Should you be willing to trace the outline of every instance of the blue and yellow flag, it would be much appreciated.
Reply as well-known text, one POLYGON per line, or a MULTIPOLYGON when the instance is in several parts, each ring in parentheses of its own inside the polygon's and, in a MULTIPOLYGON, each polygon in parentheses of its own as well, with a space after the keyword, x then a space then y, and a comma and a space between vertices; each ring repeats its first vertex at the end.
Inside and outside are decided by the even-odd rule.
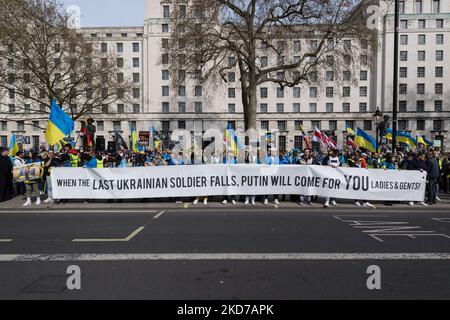
POLYGON ((58 143, 64 138, 70 134, 74 129, 75 125, 73 120, 65 113, 57 103, 56 99, 52 101, 51 110, 46 133, 46 139, 49 145, 53 146, 58 143))
POLYGON ((131 130, 131 147, 132 151, 136 153, 140 153, 143 152, 143 148, 139 145, 139 139, 135 128, 131 125, 130 124, 131 130))
POLYGON ((359 128, 358 129, 356 135, 355 142, 357 145, 372 152, 376 152, 376 142, 374 138, 370 135, 364 131, 359 128))
POLYGON ((415 147, 417 144, 417 140, 410 135, 409 133, 405 132, 400 132, 398 133, 397 134, 397 141, 408 145, 411 147, 415 147))
POLYGON ((244 149, 244 147, 240 142, 238 138, 235 133, 234 129, 232 127, 230 123, 227 128, 226 133, 225 140, 227 148, 229 148, 233 151, 235 156, 239 155, 239 150, 244 149))
POLYGON ((10 145, 9 150, 9 157, 14 158, 19 150, 19 146, 18 146, 15 134, 13 133, 11 137, 10 145))

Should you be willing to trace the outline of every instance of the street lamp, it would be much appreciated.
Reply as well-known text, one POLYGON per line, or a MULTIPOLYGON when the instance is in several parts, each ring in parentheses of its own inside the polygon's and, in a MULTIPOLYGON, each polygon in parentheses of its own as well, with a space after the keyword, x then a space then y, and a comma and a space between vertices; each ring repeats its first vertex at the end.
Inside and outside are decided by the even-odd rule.
POLYGON ((379 108, 378 107, 375 114, 373 114, 373 120, 375 124, 376 128, 376 152, 378 153, 379 140, 380 134, 380 126, 383 122, 383 115, 379 108))

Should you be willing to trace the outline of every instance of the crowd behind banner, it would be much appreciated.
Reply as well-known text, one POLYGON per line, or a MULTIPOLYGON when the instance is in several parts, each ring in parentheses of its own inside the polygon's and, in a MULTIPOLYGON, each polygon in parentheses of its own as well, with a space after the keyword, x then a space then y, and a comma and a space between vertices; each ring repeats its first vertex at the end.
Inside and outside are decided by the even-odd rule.
MULTIPOLYGON (((16 196, 27 196, 24 206, 41 205, 41 198, 46 198, 45 203, 52 202, 50 178, 52 168, 58 167, 107 168, 116 168, 190 165, 196 162, 186 161, 185 155, 181 152, 158 149, 140 152, 135 152, 128 150, 119 150, 115 153, 75 150, 72 145, 67 144, 58 152, 51 150, 42 150, 38 153, 18 151, 12 159, 7 148, 1 149, 0 164, 0 201, 6 201, 16 196)), ((450 168, 449 155, 443 153, 438 149, 421 150, 417 152, 407 151, 398 151, 393 153, 383 147, 380 153, 350 148, 346 150, 331 149, 326 152, 315 152, 308 148, 303 150, 295 149, 287 153, 273 154, 270 150, 266 152, 245 152, 245 161, 240 161, 233 150, 228 148, 224 152, 223 157, 212 156, 198 164, 233 164, 244 163, 275 165, 291 165, 349 167, 368 169, 393 170, 418 170, 427 172, 427 184, 425 202, 419 202, 423 206, 432 205, 439 201, 439 192, 449 192, 450 168)), ((247 205, 255 205, 257 200, 253 195, 241 198, 230 196, 220 200, 224 204, 230 203, 235 204, 241 200, 247 205)), ((290 201, 297 201, 299 205, 310 205, 315 201, 319 201, 316 197, 312 196, 292 195, 290 201)), ((282 200, 280 195, 266 195, 260 200, 267 205, 271 201, 278 205, 282 200)), ((189 201, 196 205, 200 202, 208 204, 208 196, 191 199, 173 199, 178 203, 189 201)), ((337 199, 329 198, 324 200, 324 207, 337 206, 337 199)), ((368 201, 356 200, 353 203, 357 206, 373 206, 368 201)), ((414 202, 408 204, 414 206, 414 202)), ((68 200, 57 200, 63 202, 68 200)))

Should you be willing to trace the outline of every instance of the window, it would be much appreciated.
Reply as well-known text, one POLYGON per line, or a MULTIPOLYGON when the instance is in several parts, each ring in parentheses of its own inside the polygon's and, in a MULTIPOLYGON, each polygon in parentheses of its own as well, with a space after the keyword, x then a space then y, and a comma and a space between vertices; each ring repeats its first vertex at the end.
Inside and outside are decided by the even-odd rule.
POLYGON ((425 76, 425 67, 418 67, 417 70, 417 77, 420 78, 424 78, 425 76))
POLYGON ((425 51, 418 51, 418 61, 425 61, 426 57, 425 51))
POLYGON ((262 58, 261 56, 261 67, 264 68, 268 66, 268 58, 267 56, 263 56, 262 58))
POLYGON ((185 97, 186 95, 186 87, 184 86, 179 86, 178 91, 178 95, 181 97, 185 97))
POLYGON ((169 31, 169 25, 167 24, 162 24, 161 29, 162 27, 162 33, 168 33, 169 31))
POLYGON ((294 87, 293 90, 293 98, 300 98, 301 96, 301 88, 299 87, 294 87))
POLYGON ((335 97, 334 96, 334 88, 332 87, 327 87, 326 90, 326 97, 331 98, 335 97))
POLYGON ((442 100, 438 100, 434 101, 434 111, 437 112, 442 112, 443 110, 443 104, 442 100))
POLYGON ((326 75, 325 77, 326 81, 334 81, 334 71, 326 71, 326 75))
POLYGON ((442 34, 437 34, 436 37, 436 44, 439 45, 443 45, 444 43, 444 35, 442 34))
POLYGON ((268 113, 268 104, 266 103, 261 103, 260 106, 260 112, 263 113, 268 113))
POLYGON ((407 101, 403 100, 402 100, 400 101, 399 102, 399 112, 403 113, 407 112, 407 101))
POLYGON ((107 105, 102 105, 102 113, 104 114, 108 114, 109 112, 109 106, 107 105))
POLYGON ((278 129, 280 132, 284 132, 287 131, 287 126, 286 121, 278 121, 278 129))
POLYGON ((422 19, 419 19, 418 22, 418 28, 421 29, 425 29, 426 27, 426 20, 422 19))
POLYGON ((421 83, 417 84, 417 94, 420 95, 424 95, 425 93, 425 84, 421 83))
POLYGON ((269 129, 269 122, 267 121, 261 121, 261 130, 266 131, 270 130, 269 129))
POLYGON ((432 13, 440 13, 440 0, 433 0, 432 5, 432 13))
POLYGON ((435 86, 435 94, 440 95, 444 94, 443 93, 443 84, 441 83, 436 83, 435 86))
POLYGON ((416 14, 421 13, 422 13, 422 0, 415 0, 415 12, 416 14))
POLYGON ((299 120, 297 120, 294 122, 295 130, 296 131, 302 131, 303 129, 303 121, 299 120))
POLYGON ((416 111, 419 112, 425 112, 425 102, 422 100, 418 100, 416 103, 416 111))
POLYGON ((418 35, 418 44, 421 45, 425 45, 426 43, 426 36, 422 34, 418 35))
POLYGON ((363 126, 365 131, 372 131, 372 121, 370 120, 366 120, 365 119, 364 124, 363 126))
POLYGON ((203 87, 201 86, 195 86, 194 93, 195 97, 202 97, 203 93, 203 87))
POLYGON ((284 104, 282 103, 278 103, 276 106, 277 113, 284 113, 284 104))
POLYGON ((401 51, 400 54, 400 61, 407 61, 408 59, 408 51, 401 51))
POLYGON ((310 103, 309 106, 309 112, 312 113, 316 113, 317 111, 317 103, 310 103))
POLYGON ((108 44, 106 43, 101 43, 101 52, 103 53, 107 53, 108 49, 108 44))
POLYGON ((168 49, 169 47, 169 39, 162 39, 162 48, 164 49, 168 49))
POLYGON ((133 73, 133 82, 135 83, 139 83, 140 81, 140 74, 138 73, 133 73))
POLYGON ((317 97, 317 87, 310 87, 310 97, 313 98, 317 97))
POLYGON ((117 43, 116 45, 117 49, 117 53, 123 53, 124 49, 123 43, 117 43))
POLYGON ((228 98, 231 98, 232 99, 236 97, 236 92, 235 88, 229 88, 228 91, 228 98))
POLYGON ((336 120, 332 120, 330 121, 329 122, 329 130, 332 131, 337 131, 337 122, 336 120))
POLYGON ((169 80, 169 70, 162 70, 162 80, 165 81, 169 80))
POLYGON ((163 102, 162 105, 162 113, 169 113, 170 111, 170 107, 169 102, 163 102))
POLYGON ((123 68, 124 66, 124 59, 122 58, 117 58, 117 67, 119 68, 123 68))
POLYGON ((401 35, 400 38, 400 44, 403 45, 408 45, 408 35, 401 35))
POLYGON ((25 131, 25 126, 24 121, 17 121, 17 131, 25 131))
POLYGON ((228 82, 235 82, 236 78, 236 76, 235 72, 229 72, 228 75, 228 82))
POLYGON ((9 99, 14 99, 15 97, 15 93, 14 89, 10 89, 8 90, 9 94, 9 99))
POLYGON ((178 121, 178 129, 183 130, 187 129, 186 128, 186 121, 178 121))
POLYGON ((417 120, 417 130, 422 131, 426 130, 425 129, 425 120, 417 120))
POLYGON ((228 104, 228 113, 234 113, 236 112, 236 108, 235 104, 228 104))
POLYGON ((15 113, 16 111, 15 104, 10 104, 8 105, 9 113, 15 113))
POLYGON ((433 123, 433 131, 442 131, 444 127, 443 125, 443 121, 441 120, 434 120, 433 123))
POLYGON ((401 20, 400 23, 400 29, 407 29, 408 27, 408 20, 401 20))
POLYGON ((268 88, 260 88, 260 92, 261 98, 267 98, 268 96, 268 88))
POLYGON ((367 87, 359 87, 359 96, 362 97, 367 97, 367 87))
POLYGON ((443 77, 443 67, 436 67, 435 70, 435 76, 440 78, 443 77))
POLYGON ((400 14, 404 14, 405 10, 405 1, 400 1, 398 2, 399 10, 400 14))
POLYGON ((277 98, 284 98, 284 89, 279 87, 277 87, 277 98))
POLYGON ((162 124, 161 128, 162 126, 162 132, 168 133, 169 131, 170 133, 170 121, 162 121, 161 125, 162 124))
POLYGON ((436 22, 436 28, 441 29, 444 27, 444 20, 442 19, 437 19, 436 22))
POLYGON ((364 70, 360 71, 360 80, 363 81, 367 81, 368 79, 368 72, 364 70))
POLYGON ((230 67, 234 67, 236 64, 236 58, 232 56, 231 55, 228 59, 228 66, 230 67))
POLYGON ((113 130, 116 131, 116 130, 119 131, 121 130, 121 121, 113 121, 113 130))
POLYGON ((293 106, 293 112, 296 113, 300 113, 301 111, 301 107, 300 103, 294 103, 293 106))
POLYGON ((407 84, 400 84, 399 87, 399 94, 404 95, 408 94, 407 93, 407 84))
POLYGON ((0 131, 8 131, 7 126, 7 121, 1 121, 0 124, 0 131))
POLYGON ((407 73, 408 69, 407 67, 400 67, 400 69, 399 74, 400 78, 407 78, 408 72, 407 73))
POLYGON ((333 103, 326 103, 326 112, 329 113, 333 113, 334 105, 333 103))
POLYGON ((436 61, 443 61, 443 58, 444 54, 443 50, 437 50, 436 53, 436 61))
POLYGON ((350 113, 350 103, 343 103, 342 106, 342 112, 346 113, 350 113))
POLYGON ((169 86, 162 86, 162 96, 164 97, 168 97, 169 95, 169 86))
POLYGON ((186 113, 186 103, 184 102, 179 102, 178 105, 178 113, 186 113))
POLYGON ((343 80, 346 81, 350 81, 351 77, 351 72, 349 71, 344 71, 343 74, 343 80))
POLYGON ((195 102, 195 113, 201 113, 203 112, 202 108, 203 110, 203 106, 202 102, 195 102))
POLYGON ((169 18, 170 16, 170 6, 168 5, 164 5, 163 8, 163 18, 169 18))
POLYGON ((139 43, 133 43, 133 52, 136 53, 140 52, 140 47, 139 43))
POLYGON ((407 131, 409 126, 409 121, 407 120, 399 120, 398 122, 398 126, 400 131, 407 131))
POLYGON ((303 136, 294 136, 294 148, 296 148, 300 150, 303 150, 303 136))
POLYGON ((351 120, 347 120, 349 121, 345 121, 345 126, 346 128, 350 128, 354 130, 355 128, 355 121, 351 120))
POLYGON ((366 113, 367 111, 367 103, 360 103, 359 106, 359 112, 362 113, 366 113))
POLYGON ((351 93, 351 91, 350 87, 343 87, 343 97, 350 97, 351 93))
POLYGON ((140 59, 138 58, 133 58, 133 67, 136 68, 140 67, 140 59))
POLYGON ((120 114, 121 114, 125 113, 125 108, 124 104, 118 104, 117 107, 117 113, 120 114))
POLYGON ((320 121, 315 120, 311 121, 311 127, 315 129, 316 128, 320 130, 321 130, 321 121, 320 121))

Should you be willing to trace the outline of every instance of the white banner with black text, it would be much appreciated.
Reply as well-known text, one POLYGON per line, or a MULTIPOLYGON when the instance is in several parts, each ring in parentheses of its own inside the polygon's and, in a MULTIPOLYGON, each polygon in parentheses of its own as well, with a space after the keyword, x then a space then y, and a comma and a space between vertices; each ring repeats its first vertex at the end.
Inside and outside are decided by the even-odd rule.
POLYGON ((174 166, 98 169, 70 168, 53 168, 51 174, 53 199, 126 199, 213 196, 246 195, 296 195, 330 197, 341 199, 353 199, 377 201, 423 201, 426 187, 426 173, 417 171, 378 170, 351 168, 335 168, 324 166, 312 166, 282 165, 278 166, 256 165, 196 165, 192 166, 174 166))

